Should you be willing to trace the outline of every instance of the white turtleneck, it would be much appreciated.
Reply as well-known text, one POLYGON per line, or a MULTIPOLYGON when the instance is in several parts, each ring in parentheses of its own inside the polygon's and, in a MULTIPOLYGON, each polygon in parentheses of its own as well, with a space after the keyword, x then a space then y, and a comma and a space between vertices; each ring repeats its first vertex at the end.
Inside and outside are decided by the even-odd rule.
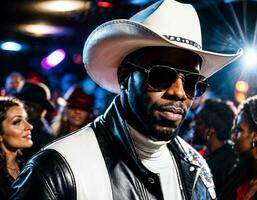
POLYGON ((161 186, 164 196, 164 200, 182 200, 182 196, 180 191, 179 182, 179 177, 177 173, 177 167, 174 158, 172 154, 168 149, 167 144, 169 142, 163 141, 155 141, 147 137, 140 133, 128 124, 126 124, 127 126, 135 148, 139 158, 143 164, 146 168, 154 173, 158 174, 160 178, 161 186))

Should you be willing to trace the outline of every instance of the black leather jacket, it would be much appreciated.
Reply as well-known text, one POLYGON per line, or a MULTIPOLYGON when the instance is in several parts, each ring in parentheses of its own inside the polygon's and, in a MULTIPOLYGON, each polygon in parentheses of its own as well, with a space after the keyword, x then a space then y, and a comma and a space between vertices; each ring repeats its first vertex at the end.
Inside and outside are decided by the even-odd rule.
MULTIPOLYGON (((163 196, 158 175, 151 172, 145 168, 139 160, 130 139, 124 120, 124 113, 118 96, 103 116, 101 116, 89 125, 94 131, 104 159, 110 180, 112 196, 113 200, 162 200, 163 196)), ((73 172, 69 164, 59 152, 51 149, 45 149, 38 153, 33 159, 29 161, 25 168, 13 184, 14 194, 11 199, 66 200, 81 199, 78 194, 77 189, 76 180, 73 175, 73 172)), ((203 158, 198 155, 195 150, 188 145, 181 139, 176 136, 168 145, 176 160, 179 171, 179 175, 182 181, 181 190, 187 200, 216 199, 212 178, 208 167, 203 158)), ((56 142, 60 144, 63 140, 73 136, 68 136, 56 142)), ((76 155, 79 159, 83 159, 83 151, 80 155, 76 155)), ((92 200, 98 200, 93 198, 92 200)))

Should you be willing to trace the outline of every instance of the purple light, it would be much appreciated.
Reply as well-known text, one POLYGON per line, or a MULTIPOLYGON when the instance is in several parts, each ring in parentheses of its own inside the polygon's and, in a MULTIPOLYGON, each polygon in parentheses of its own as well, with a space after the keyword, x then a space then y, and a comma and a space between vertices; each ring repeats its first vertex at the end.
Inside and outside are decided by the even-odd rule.
POLYGON ((56 50, 46 57, 42 59, 41 64, 42 67, 46 69, 50 69, 57 66, 65 57, 66 55, 65 51, 62 49, 58 49, 56 50))

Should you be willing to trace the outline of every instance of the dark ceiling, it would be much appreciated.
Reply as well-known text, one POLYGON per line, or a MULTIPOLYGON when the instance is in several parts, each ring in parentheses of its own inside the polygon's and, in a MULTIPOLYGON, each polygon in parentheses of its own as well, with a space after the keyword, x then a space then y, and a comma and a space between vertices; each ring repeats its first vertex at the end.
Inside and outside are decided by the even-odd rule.
MULTIPOLYGON (((0 22, 1 26, 0 37, 0 42, 7 40, 14 40, 22 43, 28 47, 24 52, 11 53, 0 50, 0 60, 1 84, 6 75, 12 71, 19 71, 26 75, 30 72, 42 73, 42 69, 40 69, 40 60, 56 48, 63 48, 67 53, 67 57, 66 61, 62 63, 62 70, 51 71, 58 74, 68 71, 80 74, 86 74, 82 65, 73 66, 72 57, 76 54, 81 54, 84 42, 91 31, 100 24, 109 20, 119 18, 127 18, 156 0, 137 0, 138 4, 134 4, 132 0, 107 0, 114 5, 110 8, 103 8, 98 6, 98 0, 86 1, 91 3, 91 9, 67 14, 47 14, 27 8, 40 0, 2 0, 0 8, 0 22), (46 21, 54 25, 63 27, 70 31, 62 35, 50 35, 42 37, 37 37, 25 34, 19 31, 17 27, 20 24, 29 23, 35 21, 46 21)), ((198 12, 202 26, 203 44, 204 49, 220 52, 234 52, 240 47, 244 47, 252 43, 254 37, 257 33, 255 31, 257 11, 257 1, 249 0, 236 0, 232 1, 224 0, 180 0, 180 2, 193 4, 196 8, 198 12)))

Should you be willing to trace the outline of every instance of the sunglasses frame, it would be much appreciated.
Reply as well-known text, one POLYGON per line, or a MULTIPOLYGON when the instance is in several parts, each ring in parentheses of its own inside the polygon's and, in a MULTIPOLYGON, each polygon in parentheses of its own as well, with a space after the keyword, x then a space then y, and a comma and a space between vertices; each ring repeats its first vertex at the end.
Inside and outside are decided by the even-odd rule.
MULTIPOLYGON (((175 71, 177 75, 176 80, 178 77, 182 78, 183 82, 184 82, 185 77, 189 75, 196 75, 203 78, 201 79, 203 80, 196 82, 199 83, 204 83, 206 85, 206 89, 210 86, 209 85, 207 82, 207 78, 203 76, 198 73, 196 73, 185 70, 175 68, 163 65, 154 65, 148 69, 145 68, 137 65, 133 63, 129 62, 127 62, 127 64, 132 66, 136 68, 141 70, 142 71, 147 74, 147 84, 152 88, 150 89, 159 90, 166 90, 169 88, 154 88, 148 81, 150 72, 151 73, 152 68, 167 68, 175 71), (179 73, 182 73, 183 75, 184 76, 180 76, 179 73)), ((206 90, 205 91, 199 96, 192 96, 186 93, 187 96, 192 99, 192 98, 196 98, 202 96, 206 90)))

